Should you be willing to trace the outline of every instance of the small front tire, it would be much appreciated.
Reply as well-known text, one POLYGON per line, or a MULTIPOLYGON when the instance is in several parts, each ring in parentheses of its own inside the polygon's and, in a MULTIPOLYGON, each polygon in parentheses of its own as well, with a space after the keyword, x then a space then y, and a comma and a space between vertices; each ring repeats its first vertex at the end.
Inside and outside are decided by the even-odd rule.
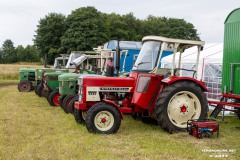
POLYGON ((59 106, 60 104, 59 99, 61 95, 60 95, 58 90, 53 90, 49 95, 47 98, 48 101, 51 106, 59 106))
POLYGON ((72 99, 73 101, 74 95, 69 95, 65 97, 62 102, 61 106, 62 108, 65 112, 65 113, 69 114, 67 113, 70 113, 70 109, 71 111, 70 106, 72 99))
POLYGON ((70 113, 72 113, 73 115, 74 111, 74 106, 75 102, 79 100, 79 96, 77 95, 76 94, 72 100, 71 99, 70 106, 70 113))
POLYGON ((74 108, 73 116, 74 114, 75 121, 79 124, 85 125, 86 113, 86 112, 81 110, 75 109, 74 108))
POLYGON ((120 113, 116 107, 112 105, 105 103, 99 102, 94 105, 88 110, 86 118, 86 126, 89 132, 92 133, 96 133, 107 134, 116 133, 118 130, 121 124, 121 117, 120 113))
POLYGON ((40 82, 37 86, 35 93, 40 97, 43 97, 44 95, 43 84, 41 83, 40 82))
POLYGON ((22 82, 21 80, 18 84, 18 90, 21 92, 28 92, 32 90, 32 83, 28 81, 24 80, 22 82))

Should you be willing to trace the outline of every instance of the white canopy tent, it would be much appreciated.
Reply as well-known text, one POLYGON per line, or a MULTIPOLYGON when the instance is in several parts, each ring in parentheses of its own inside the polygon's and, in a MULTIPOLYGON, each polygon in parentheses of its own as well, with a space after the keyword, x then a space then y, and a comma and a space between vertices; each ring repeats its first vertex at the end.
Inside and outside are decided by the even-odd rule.
MULTIPOLYGON (((208 98, 213 99, 219 99, 219 98, 221 94, 222 66, 223 52, 223 43, 212 43, 210 44, 206 44, 200 54, 197 75, 198 79, 206 82, 206 85, 209 90, 209 94, 207 92, 208 98)), ((185 69, 194 70, 195 70, 196 65, 195 67, 197 56, 197 46, 186 49, 182 54, 181 63, 181 68, 185 69)), ((161 63, 161 67, 164 68, 170 68, 172 64, 172 61, 173 55, 170 55, 163 58, 162 57, 161 63)), ((181 76, 188 76, 192 77, 193 76, 193 72, 192 72, 181 70, 180 73, 181 76)), ((179 53, 180 52, 176 53, 176 58, 175 65, 179 64, 178 63, 179 53)))

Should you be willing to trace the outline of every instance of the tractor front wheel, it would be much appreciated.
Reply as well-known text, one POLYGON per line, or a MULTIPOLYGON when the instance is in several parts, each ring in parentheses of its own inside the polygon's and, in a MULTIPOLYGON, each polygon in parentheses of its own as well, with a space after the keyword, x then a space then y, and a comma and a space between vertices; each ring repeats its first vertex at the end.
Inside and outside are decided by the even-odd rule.
POLYGON ((65 112, 65 113, 69 114, 67 113, 70 113, 71 108, 70 107, 71 102, 73 99, 75 95, 69 95, 65 97, 62 102, 61 106, 65 112))
POLYGON ((58 90, 53 90, 49 95, 47 98, 48 101, 51 106, 59 106, 60 104, 59 99, 61 95, 60 95, 58 90))
POLYGON ((35 93, 40 97, 43 97, 44 95, 43 84, 41 83, 40 82, 37 86, 35 93))
POLYGON ((28 92, 32 90, 32 83, 28 81, 24 80, 22 82, 21 80, 18 84, 18 90, 21 92, 28 92))
POLYGON ((116 133, 118 130, 121 124, 121 118, 120 113, 116 107, 105 103, 99 102, 92 106, 88 111, 86 117, 86 126, 89 132, 92 133, 98 133, 107 134, 116 133))
POLYGON ((85 125, 86 113, 86 112, 81 110, 75 109, 74 110, 73 114, 76 122, 80 124, 85 125))
POLYGON ((190 119, 200 119, 207 118, 208 107, 207 102, 206 96, 199 86, 192 82, 182 81, 181 81, 165 87, 160 93, 157 100, 155 108, 158 124, 159 124, 161 128, 171 133, 184 130, 187 128, 187 121, 190 119))
POLYGON ((76 94, 72 100, 71 99, 70 106, 70 113, 72 113, 73 115, 74 111, 74 106, 75 102, 79 100, 79 96, 77 95, 76 94))

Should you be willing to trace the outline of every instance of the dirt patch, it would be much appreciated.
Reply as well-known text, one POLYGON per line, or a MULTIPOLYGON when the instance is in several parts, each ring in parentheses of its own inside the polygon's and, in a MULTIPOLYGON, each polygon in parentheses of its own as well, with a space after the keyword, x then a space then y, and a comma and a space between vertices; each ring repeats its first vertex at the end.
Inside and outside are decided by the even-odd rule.
POLYGON ((5 87, 13 85, 17 85, 19 83, 15 82, 0 82, 0 87, 5 87))

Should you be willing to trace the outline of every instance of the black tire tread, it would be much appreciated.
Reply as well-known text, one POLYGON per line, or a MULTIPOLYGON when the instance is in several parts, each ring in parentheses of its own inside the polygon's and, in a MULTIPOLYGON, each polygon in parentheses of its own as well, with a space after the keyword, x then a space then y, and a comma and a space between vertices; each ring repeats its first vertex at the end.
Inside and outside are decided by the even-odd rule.
POLYGON ((75 121, 79 124, 85 125, 85 121, 82 116, 82 110, 74 109, 74 112, 73 113, 75 121))
POLYGON ((75 95, 71 102, 70 103, 70 113, 72 113, 73 115, 74 111, 74 103, 79 100, 79 95, 75 95))
POLYGON ((67 103, 68 105, 69 101, 73 101, 71 100, 76 96, 74 95, 67 95, 63 100, 61 105, 62 107, 66 114, 67 112, 67 114, 70 113, 70 107, 67 107, 67 103))
POLYGON ((36 92, 35 92, 39 97, 43 97, 45 95, 42 95, 43 85, 44 84, 40 83, 37 85, 36 92))

